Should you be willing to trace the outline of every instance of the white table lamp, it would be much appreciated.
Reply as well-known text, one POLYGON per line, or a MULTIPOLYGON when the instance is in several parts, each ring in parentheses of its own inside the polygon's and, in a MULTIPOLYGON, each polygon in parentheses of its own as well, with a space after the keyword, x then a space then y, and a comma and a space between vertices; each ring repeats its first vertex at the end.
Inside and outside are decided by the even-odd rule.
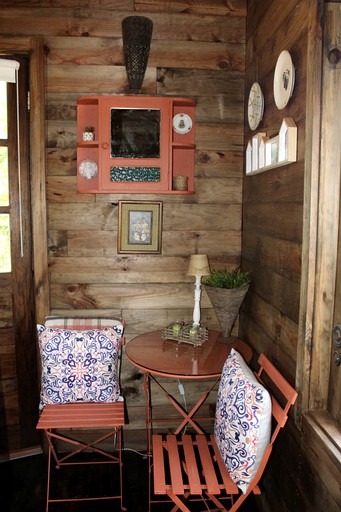
POLYGON ((201 289, 201 280, 202 276, 209 275, 210 271, 207 255, 201 254, 196 254, 191 256, 187 274, 195 276, 195 291, 194 300, 193 323, 193 327, 200 327, 200 311, 201 289))

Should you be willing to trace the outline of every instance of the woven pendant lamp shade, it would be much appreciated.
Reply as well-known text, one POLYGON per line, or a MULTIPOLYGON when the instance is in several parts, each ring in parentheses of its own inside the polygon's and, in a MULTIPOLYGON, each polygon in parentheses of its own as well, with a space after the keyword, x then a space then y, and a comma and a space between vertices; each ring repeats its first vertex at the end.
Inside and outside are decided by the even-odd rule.
POLYGON ((129 87, 130 91, 138 91, 141 89, 147 65, 153 28, 153 22, 148 18, 141 16, 130 16, 122 19, 122 30, 124 57, 129 87))

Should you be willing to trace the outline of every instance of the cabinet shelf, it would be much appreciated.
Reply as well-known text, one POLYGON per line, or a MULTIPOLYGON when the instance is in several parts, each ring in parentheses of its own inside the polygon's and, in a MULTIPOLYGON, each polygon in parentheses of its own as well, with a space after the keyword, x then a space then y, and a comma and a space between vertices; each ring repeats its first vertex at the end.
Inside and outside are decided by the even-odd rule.
POLYGON ((284 118, 280 127, 279 134, 271 138, 267 137, 266 133, 260 132, 254 135, 247 145, 245 158, 246 176, 254 175, 265 172, 269 170, 285 166, 297 161, 297 128, 295 122, 290 118, 284 118))
POLYGON ((195 149, 195 101, 187 98, 151 96, 88 96, 78 98, 77 103, 77 189, 79 193, 166 194, 188 195, 194 193, 195 149), (183 134, 174 131, 171 121, 179 114, 190 117, 192 124, 191 130, 183 134), (78 171, 83 160, 92 160, 97 165, 98 173, 91 178, 87 178, 78 171), (188 190, 173 190, 173 179, 176 175, 188 178, 188 190), (90 125, 94 129, 96 141, 83 141, 83 133, 90 125))
POLYGON ((173 148, 177 149, 195 149, 196 147, 196 145, 195 144, 183 143, 177 142, 173 142, 172 145, 173 148))
POLYGON ((97 141, 80 141, 82 142, 78 142, 77 145, 78 148, 98 148, 99 146, 99 142, 97 141))
POLYGON ((254 175, 270 170, 276 168, 288 165, 289 164, 293 163, 297 160, 285 160, 283 161, 274 163, 270 165, 266 166, 263 167, 253 171, 248 171, 246 174, 247 176, 254 175))
POLYGON ((193 195, 195 193, 194 190, 181 191, 175 190, 170 190, 166 192, 164 192, 165 194, 174 195, 193 195))

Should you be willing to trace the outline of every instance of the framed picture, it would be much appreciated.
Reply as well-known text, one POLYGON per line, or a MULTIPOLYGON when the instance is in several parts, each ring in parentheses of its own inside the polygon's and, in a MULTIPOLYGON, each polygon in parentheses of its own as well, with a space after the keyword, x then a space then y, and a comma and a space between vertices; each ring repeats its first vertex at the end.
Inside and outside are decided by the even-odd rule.
POLYGON ((162 206, 162 202, 147 202, 119 201, 118 224, 118 253, 161 253, 162 206))

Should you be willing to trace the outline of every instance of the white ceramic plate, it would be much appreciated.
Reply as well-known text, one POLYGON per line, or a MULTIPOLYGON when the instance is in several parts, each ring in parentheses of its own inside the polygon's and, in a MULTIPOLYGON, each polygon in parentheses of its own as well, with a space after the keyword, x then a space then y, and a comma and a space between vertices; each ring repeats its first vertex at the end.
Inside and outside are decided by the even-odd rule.
POLYGON ((277 61, 274 76, 274 82, 273 86, 274 90, 274 97, 277 108, 281 110, 288 104, 289 100, 292 95, 294 87, 295 79, 295 71, 289 51, 283 50, 279 56, 277 61))
POLYGON ((251 87, 250 90, 248 102, 248 111, 247 109, 249 128, 255 131, 263 117, 264 111, 264 96, 262 92, 261 88, 258 82, 254 82, 251 87))
POLYGON ((184 113, 178 113, 180 114, 176 114, 173 118, 173 128, 176 133, 181 134, 185 134, 189 132, 192 128, 192 120, 190 116, 184 113))
POLYGON ((97 164, 93 160, 87 159, 85 159, 80 163, 79 168, 79 172, 82 177, 86 179, 91 179, 95 177, 96 176, 98 172, 98 168, 97 164))

